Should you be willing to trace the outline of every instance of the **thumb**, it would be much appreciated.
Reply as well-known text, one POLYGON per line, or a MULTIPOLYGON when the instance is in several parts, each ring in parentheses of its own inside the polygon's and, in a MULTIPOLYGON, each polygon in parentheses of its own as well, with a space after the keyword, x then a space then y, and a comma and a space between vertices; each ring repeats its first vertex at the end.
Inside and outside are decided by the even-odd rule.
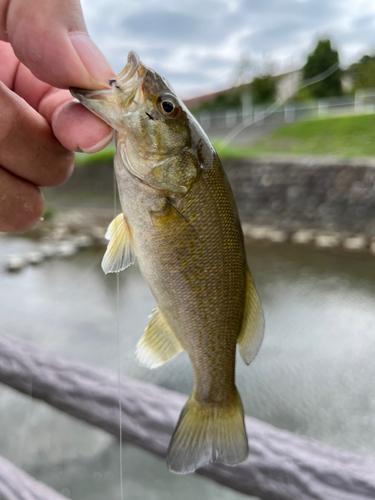
POLYGON ((108 79, 114 76, 113 71, 104 56, 88 35, 79 0, 13 0, 0 0, 0 39, 10 42, 17 57, 39 79, 55 87, 62 88, 67 88, 71 86, 88 89, 93 88, 108 87, 108 79))

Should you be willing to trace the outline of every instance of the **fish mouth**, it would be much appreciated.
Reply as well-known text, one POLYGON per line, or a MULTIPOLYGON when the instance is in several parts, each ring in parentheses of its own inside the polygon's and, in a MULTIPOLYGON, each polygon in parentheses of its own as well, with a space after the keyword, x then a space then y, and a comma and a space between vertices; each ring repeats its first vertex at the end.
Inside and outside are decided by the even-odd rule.
POLYGON ((110 88, 101 90, 88 90, 71 87, 70 91, 73 97, 75 98, 88 109, 106 122, 115 129, 116 127, 116 122, 120 116, 124 116, 130 111, 134 111, 134 107, 139 105, 139 99, 135 100, 135 96, 141 88, 146 73, 146 69, 135 52, 132 51, 128 53, 127 63, 123 70, 114 78, 109 80, 109 84, 110 88))

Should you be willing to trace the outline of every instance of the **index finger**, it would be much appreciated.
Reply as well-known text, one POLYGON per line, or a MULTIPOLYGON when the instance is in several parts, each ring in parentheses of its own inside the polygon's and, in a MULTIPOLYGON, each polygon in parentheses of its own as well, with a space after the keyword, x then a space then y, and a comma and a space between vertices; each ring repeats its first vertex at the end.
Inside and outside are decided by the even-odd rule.
POLYGON ((0 42, 0 58, 3 64, 0 65, 0 81, 22 98, 33 108, 41 114, 50 124, 56 137, 66 149, 74 151, 94 152, 99 150, 110 142, 112 135, 112 130, 107 124, 88 111, 81 105, 74 102, 69 91, 57 89, 39 80, 21 63, 17 59, 9 43, 0 42))
POLYGON ((37 78, 55 87, 64 88, 75 86, 82 88, 99 88, 108 86, 108 79, 114 77, 114 73, 106 59, 88 35, 85 24, 79 0, 35 0, 31 2, 23 0, 0 0, 0 40, 10 42, 18 59, 29 68, 37 78))

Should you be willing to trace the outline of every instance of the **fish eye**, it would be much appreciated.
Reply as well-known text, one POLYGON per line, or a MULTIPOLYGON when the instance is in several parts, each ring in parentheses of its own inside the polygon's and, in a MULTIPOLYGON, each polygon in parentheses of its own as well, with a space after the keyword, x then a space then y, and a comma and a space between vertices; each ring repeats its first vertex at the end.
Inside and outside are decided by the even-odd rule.
POLYGON ((175 106, 174 105, 171 101, 163 101, 162 103, 162 107, 164 111, 168 114, 172 113, 174 109, 175 106))
POLYGON ((176 117, 180 110, 180 108, 174 100, 171 95, 164 95, 159 98, 158 103, 158 107, 160 111, 164 116, 171 117, 176 117))

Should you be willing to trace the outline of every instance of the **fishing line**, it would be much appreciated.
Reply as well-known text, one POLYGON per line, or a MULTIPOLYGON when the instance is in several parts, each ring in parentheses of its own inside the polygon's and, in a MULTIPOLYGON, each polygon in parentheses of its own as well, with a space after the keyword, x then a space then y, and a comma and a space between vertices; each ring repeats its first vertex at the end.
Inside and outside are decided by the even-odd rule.
MULTIPOLYGON (((119 444, 120 448, 119 452, 120 480, 120 496, 121 500, 124 500, 123 481, 123 464, 122 433, 122 414, 121 391, 121 362, 120 349, 121 345, 120 338, 120 273, 116 273, 116 320, 117 342, 117 351, 118 385, 118 395, 119 417, 119 444)), ((113 170, 113 179, 114 201, 114 217, 118 216, 117 215, 117 183, 116 179, 115 170, 113 170)))
POLYGON ((120 450, 119 454, 120 458, 120 490, 121 500, 124 500, 123 483, 123 464, 122 433, 122 414, 121 391, 121 373, 120 340, 119 315, 120 303, 120 278, 119 273, 116 273, 117 297, 116 313, 117 319, 117 346, 118 356, 118 392, 119 414, 119 427, 120 425, 119 434, 119 440, 120 450))
POLYGON ((221 145, 217 149, 218 154, 224 150, 243 130, 254 124, 263 120, 274 113, 294 95, 302 89, 324 80, 330 76, 339 69, 339 63, 337 62, 322 73, 303 82, 301 86, 284 98, 279 99, 265 110, 261 117, 257 119, 248 118, 232 129, 232 131, 228 133, 221 142, 221 145))

